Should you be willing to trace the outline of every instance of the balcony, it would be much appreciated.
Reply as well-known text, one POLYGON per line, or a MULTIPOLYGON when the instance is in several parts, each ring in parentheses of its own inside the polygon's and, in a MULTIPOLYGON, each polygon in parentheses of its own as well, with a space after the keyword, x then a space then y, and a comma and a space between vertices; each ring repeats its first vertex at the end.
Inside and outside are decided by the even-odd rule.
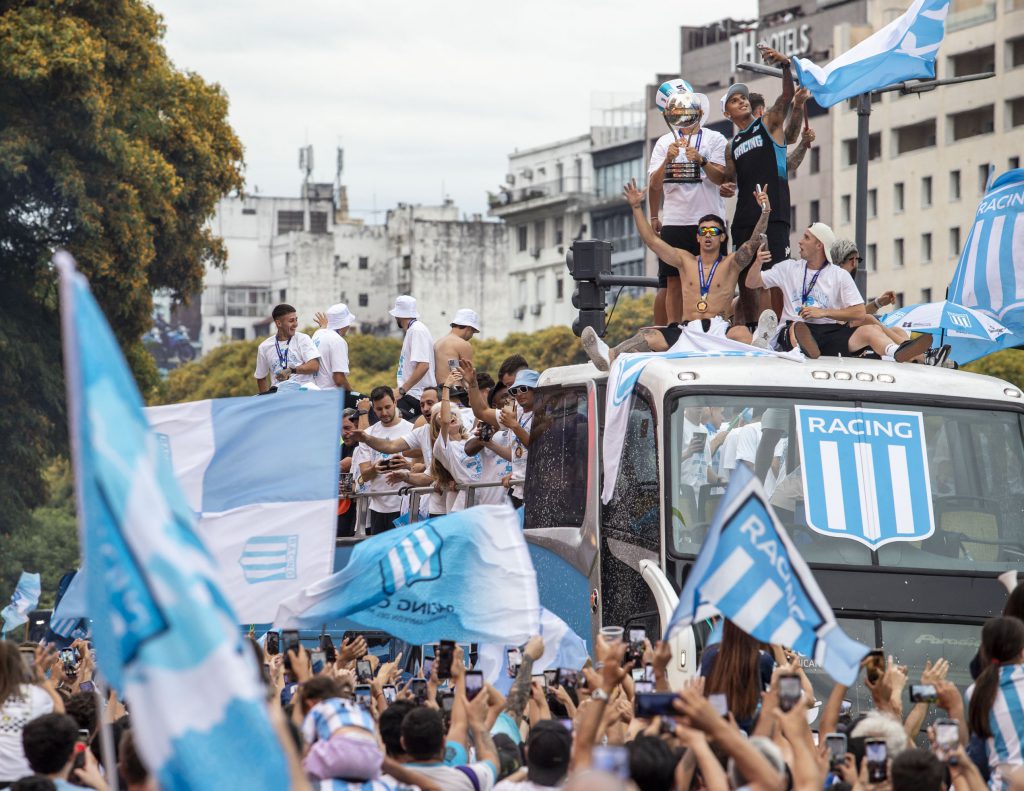
POLYGON ((525 184, 512 187, 502 186, 498 193, 488 192, 488 204, 491 216, 502 217, 517 213, 564 202, 577 201, 591 191, 592 187, 587 179, 574 177, 566 177, 559 180, 525 184))

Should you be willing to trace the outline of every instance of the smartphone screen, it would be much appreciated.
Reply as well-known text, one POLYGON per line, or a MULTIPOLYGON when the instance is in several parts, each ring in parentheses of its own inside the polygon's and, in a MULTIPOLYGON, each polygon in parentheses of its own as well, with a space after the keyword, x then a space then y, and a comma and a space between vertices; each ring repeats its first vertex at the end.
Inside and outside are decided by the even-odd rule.
POLYGON ((515 675, 522 663, 522 651, 518 648, 508 648, 506 654, 507 652, 508 667, 512 674, 515 675))
POLYGON ((372 690, 370 685, 360 684, 355 687, 355 697, 356 703, 366 708, 370 708, 372 696, 372 690))
POLYGON ((537 683, 542 689, 546 690, 547 687, 546 682, 546 678, 544 674, 534 674, 532 677, 532 681, 537 683))
POLYGON ((830 762, 833 767, 844 762, 847 751, 847 735, 839 733, 828 733, 825 738, 830 758, 830 762))
POLYGON ((551 687, 557 685, 558 679, 558 671, 556 667, 555 669, 548 669, 543 672, 545 680, 546 686, 550 688, 551 687))
POLYGON ((887 746, 885 740, 875 739, 865 741, 865 758, 868 768, 868 782, 877 783, 887 780, 887 746))
POLYGON ((629 755, 627 749, 621 746, 599 746, 594 747, 592 753, 592 767, 598 771, 604 771, 616 776, 626 781, 629 777, 629 755))
POLYGON ((451 678, 451 670, 455 645, 454 641, 448 640, 441 640, 438 648, 436 660, 437 664, 437 675, 438 679, 446 679, 451 678))
POLYGON ((557 672, 557 681, 558 685, 566 689, 575 689, 578 685, 579 671, 568 668, 559 668, 557 672))
POLYGON ((397 688, 393 685, 384 685, 382 688, 382 693, 385 699, 389 704, 395 702, 397 695, 397 688))
POLYGON ((936 745, 946 756, 957 748, 960 739, 959 722, 954 719, 938 719, 934 724, 934 729, 936 745))
POLYGON ((33 673, 35 654, 34 650, 25 649, 19 649, 20 651, 22 661, 25 671, 31 676, 33 673))
POLYGON ((412 694, 417 705, 422 705, 426 702, 428 689, 426 679, 413 679, 411 686, 412 694))
POLYGON ((93 681, 89 680, 85 680, 80 683, 79 688, 79 692, 85 692, 90 693, 95 691, 95 686, 93 681))
POLYGON ((265 650, 268 655, 276 655, 280 653, 280 636, 278 632, 268 632, 266 636, 265 645, 265 650))
POLYGON ((364 681, 369 681, 373 675, 371 663, 368 660, 362 659, 357 661, 356 666, 356 670, 357 680, 364 681))
POLYGON ((635 710, 638 717, 649 718, 662 715, 672 715, 676 713, 672 703, 676 698, 676 694, 672 692, 653 692, 651 693, 637 694, 635 698, 635 710))
POLYGON ((631 676, 634 682, 642 681, 647 680, 646 675, 645 669, 641 667, 634 667, 631 671, 631 676))
POLYGON ((286 652, 296 650, 299 644, 299 632, 296 630, 282 630, 281 635, 281 641, 286 652))
POLYGON ((451 713, 454 703, 454 694, 449 692, 442 695, 441 699, 442 709, 444 713, 449 714, 451 713))
POLYGON ((778 680, 778 690, 780 709, 785 712, 790 711, 797 703, 800 699, 802 691, 799 676, 792 674, 780 676, 778 680))
POLYGON ((423 674, 424 678, 427 679, 431 678, 432 674, 434 660, 431 656, 426 658, 424 658, 422 666, 423 674))
POLYGON ((938 694, 935 686, 930 684, 911 684, 909 694, 911 702, 918 703, 934 703, 938 701, 938 694))
POLYGON ((481 670, 468 670, 465 675, 466 693, 468 700, 472 701, 483 689, 484 685, 483 674, 481 670))
POLYGON ((726 694, 722 693, 713 693, 708 696, 709 701, 719 715, 725 719, 728 715, 728 698, 726 694))
POLYGON ((310 659, 314 675, 321 673, 325 666, 325 652, 321 650, 316 650, 310 653, 310 659))
POLYGON ((337 658, 336 651, 331 635, 327 634, 322 634, 320 637, 320 650, 324 652, 325 661, 329 664, 334 664, 337 658))
POLYGON ((852 711, 852 701, 847 699, 842 699, 840 707, 840 716, 849 716, 852 711))
POLYGON ((645 680, 640 680, 635 682, 634 681, 635 693, 638 694, 647 694, 655 692, 653 682, 645 680))

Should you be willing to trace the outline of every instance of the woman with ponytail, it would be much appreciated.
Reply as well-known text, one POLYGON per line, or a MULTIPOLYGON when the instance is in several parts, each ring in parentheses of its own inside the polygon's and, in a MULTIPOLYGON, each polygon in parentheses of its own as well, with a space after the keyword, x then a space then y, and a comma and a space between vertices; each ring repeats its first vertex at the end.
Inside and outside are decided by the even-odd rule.
POLYGON ((969 698, 968 719, 971 732, 984 739, 991 773, 989 785, 995 791, 1005 791, 1010 773, 1024 764, 1022 745, 1024 741, 1024 622, 1015 617, 1002 616, 988 621, 983 627, 980 654, 982 668, 975 683, 967 692, 969 698))

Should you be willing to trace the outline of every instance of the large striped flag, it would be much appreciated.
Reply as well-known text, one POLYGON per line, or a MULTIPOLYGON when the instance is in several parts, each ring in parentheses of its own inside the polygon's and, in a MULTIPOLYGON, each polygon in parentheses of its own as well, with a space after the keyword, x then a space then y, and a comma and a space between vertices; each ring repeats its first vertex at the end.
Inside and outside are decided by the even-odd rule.
POLYGON ((806 564, 769 505, 760 481, 742 464, 731 476, 728 488, 679 599, 679 604, 666 629, 666 638, 680 628, 718 614, 724 616, 757 640, 789 647, 815 661, 838 682, 850 686, 856 680, 860 662, 869 649, 847 636, 837 624, 835 616, 806 564))
POLYGON ((54 258, 60 272, 62 330, 69 419, 87 607, 92 620, 97 663, 105 679, 125 695, 136 716, 132 723, 141 756, 164 791, 233 788, 278 790, 289 786, 288 766, 266 713, 265 692, 236 618, 221 589, 216 561, 195 533, 195 517, 180 490, 167 459, 143 417, 143 402, 111 329, 69 255, 62 253, 54 258))
POLYGON ((1011 332, 990 343, 984 342, 972 347, 969 354, 957 357, 958 362, 965 363, 997 350, 1024 344, 1024 169, 1019 168, 1003 174, 992 182, 979 205, 949 289, 948 300, 986 313, 1001 322, 1011 332))

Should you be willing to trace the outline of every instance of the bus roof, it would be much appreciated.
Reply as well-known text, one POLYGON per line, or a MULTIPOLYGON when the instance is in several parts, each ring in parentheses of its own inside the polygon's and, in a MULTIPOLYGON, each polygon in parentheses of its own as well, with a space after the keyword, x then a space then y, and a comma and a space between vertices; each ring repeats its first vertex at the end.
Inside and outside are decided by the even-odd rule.
MULTIPOLYGON (((659 399, 669 390, 682 385, 736 387, 818 389, 835 393, 844 391, 862 393, 866 391, 910 397, 944 395, 951 399, 963 398, 996 401, 1024 407, 1024 397, 1016 386, 996 378, 947 368, 855 358, 825 357, 800 363, 781 358, 692 357, 681 359, 655 359, 648 364, 639 381, 659 399)), ((538 387, 578 384, 606 379, 608 375, 589 363, 547 369, 541 375, 538 387)))

